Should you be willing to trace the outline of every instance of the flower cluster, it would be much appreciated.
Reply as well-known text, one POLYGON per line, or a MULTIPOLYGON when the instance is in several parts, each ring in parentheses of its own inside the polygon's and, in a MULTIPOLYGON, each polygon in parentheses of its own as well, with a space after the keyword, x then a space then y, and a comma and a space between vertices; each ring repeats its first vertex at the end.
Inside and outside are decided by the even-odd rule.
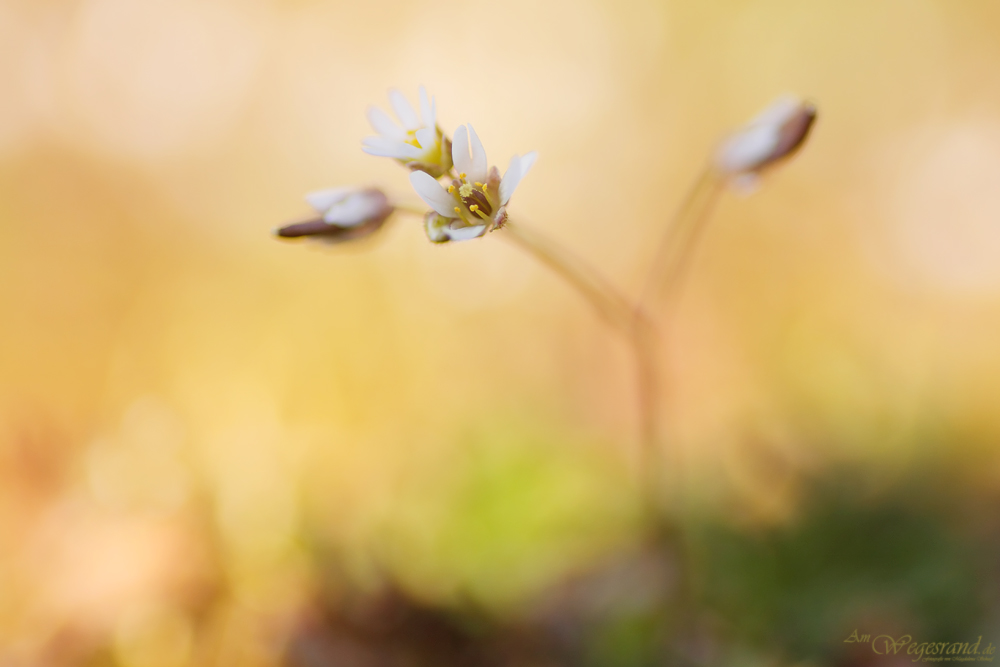
POLYGON ((335 243, 366 237, 378 231, 396 209, 423 213, 426 234, 433 243, 467 241, 508 225, 505 234, 523 250, 560 275, 583 296, 631 347, 637 363, 639 407, 642 415, 643 453, 642 470, 654 472, 643 476, 642 503, 647 510, 659 511, 658 435, 655 364, 657 356, 657 329, 650 310, 654 296, 665 309, 681 280, 717 197, 726 189, 719 186, 753 187, 761 173, 789 157, 802 147, 816 119, 816 107, 795 97, 782 98, 720 144, 712 161, 669 224, 649 272, 647 287, 636 301, 627 297, 587 264, 540 235, 523 229, 519 223, 508 223, 508 208, 512 195, 537 160, 536 152, 513 156, 505 173, 490 164, 481 140, 471 124, 458 126, 452 142, 437 124, 436 104, 423 87, 419 89, 419 113, 399 91, 390 91, 389 100, 396 118, 377 108, 368 109, 368 118, 377 135, 363 140, 364 152, 392 159, 410 171, 409 180, 417 195, 431 210, 392 201, 377 188, 340 188, 312 193, 306 197, 318 217, 276 230, 282 238, 308 237, 335 243))
MULTIPOLYGON (((370 106, 366 115, 377 135, 364 139, 362 147, 367 154, 390 158, 409 170, 411 186, 430 209, 423 216, 428 239, 435 243, 471 240, 505 225, 510 197, 536 161, 536 152, 513 156, 502 178, 497 167, 489 164, 484 146, 471 124, 458 127, 453 141, 439 128, 435 100, 420 86, 418 110, 397 90, 389 91, 389 102, 396 119, 381 109, 370 106)), ((795 153, 803 145, 815 121, 817 108, 795 96, 784 96, 722 142, 717 150, 710 169, 737 188, 746 190, 755 187, 761 173, 795 153)), ((394 211, 411 207, 391 200, 382 190, 370 188, 339 188, 312 193, 305 198, 319 216, 280 228, 276 233, 283 238, 308 237, 334 244, 366 237, 378 231, 394 211)))
MULTIPOLYGON (((471 125, 458 127, 453 144, 437 124, 436 103, 421 85, 419 92, 419 111, 397 90, 389 91, 389 101, 396 119, 377 107, 368 108, 367 117, 377 135, 363 140, 363 151, 372 155, 391 158, 410 170, 410 181, 419 197, 431 208, 423 218, 428 238, 435 243, 469 240, 503 226, 507 219, 507 206, 513 192, 535 162, 537 156, 534 152, 521 156, 514 155, 502 179, 497 168, 489 165, 482 143, 471 125), (446 178, 446 186, 438 181, 446 178)), ((397 207, 381 190, 370 188, 338 188, 310 194, 306 199, 320 217, 279 228, 276 235, 286 238, 308 237, 334 243, 360 238, 376 232, 397 207)))

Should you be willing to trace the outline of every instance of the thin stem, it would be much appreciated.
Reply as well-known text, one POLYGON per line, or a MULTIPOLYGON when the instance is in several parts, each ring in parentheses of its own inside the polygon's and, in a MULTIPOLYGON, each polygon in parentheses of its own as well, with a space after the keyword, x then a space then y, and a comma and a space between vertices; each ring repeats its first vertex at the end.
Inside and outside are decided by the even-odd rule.
POLYGON ((561 276, 593 305, 599 316, 606 320, 624 339, 632 353, 636 365, 640 428, 640 448, 638 460, 638 480, 645 517, 651 524, 657 513, 658 443, 659 431, 656 408, 655 350, 657 337, 652 323, 639 306, 625 297, 595 269, 542 235, 509 221, 504 228, 508 233, 503 235, 561 276))
POLYGON ((662 407, 667 388, 658 374, 657 353, 668 343, 671 312, 686 274, 714 207, 725 185, 724 181, 710 165, 699 177, 670 221, 659 246, 648 277, 635 310, 636 353, 641 412, 650 421, 644 425, 643 486, 652 537, 658 542, 673 545, 684 571, 678 582, 672 606, 677 616, 678 637, 693 631, 688 610, 692 609, 696 593, 691 576, 695 566, 691 535, 686 529, 686 479, 682 451, 676 445, 666 451, 670 456, 667 467, 658 444, 662 435, 659 431, 658 407, 662 407), (661 509, 662 498, 659 491, 664 481, 670 496, 669 510, 673 515, 673 521, 662 520, 661 509), (648 311, 662 310, 658 329, 646 320, 648 311))
POLYGON ((633 323, 630 340, 636 368, 637 395, 640 423, 640 447, 638 464, 641 501, 648 525, 654 526, 659 512, 660 499, 658 495, 660 463, 660 426, 657 408, 659 391, 657 379, 657 332, 654 324, 646 315, 640 306, 636 305, 633 311, 633 323))
MULTIPOLYGON (((724 183, 710 166, 701 175, 672 219, 657 252, 650 274, 638 303, 633 303, 592 266, 542 234, 509 220, 505 223, 503 236, 558 274, 591 304, 599 316, 623 336, 635 359, 640 428, 639 483, 644 511, 651 522, 659 515, 660 498, 658 492, 662 465, 659 441, 661 434, 658 411, 661 389, 657 376, 659 337, 656 325, 647 315, 646 305, 662 306, 671 302, 679 287, 710 214, 724 183)), ((397 207, 401 212, 418 214, 418 207, 398 202, 397 207)), ((681 476, 678 470, 674 477, 678 483, 681 476)))
POLYGON ((710 165, 702 173, 669 223, 660 244, 640 299, 640 304, 644 306, 658 306, 665 309, 680 287, 697 245, 716 202, 726 183, 710 165))
MULTIPOLYGON (((557 243, 541 234, 509 220, 502 227, 507 233, 501 236, 510 240, 561 276, 590 302, 600 316, 617 329, 627 331, 631 328, 634 306, 615 286, 585 261, 561 247, 557 243)), ((398 212, 424 216, 427 206, 394 200, 393 205, 398 212)))
MULTIPOLYGON (((660 311, 659 331, 669 337, 673 306, 712 211, 726 183, 710 165, 701 174, 670 221, 658 249, 636 311, 637 320, 646 313, 660 311)), ((684 477, 682 452, 676 446, 671 450, 670 487, 675 509, 684 501, 684 477)), ((640 388, 646 395, 640 399, 659 406, 670 387, 659 383, 655 368, 639 370, 649 379, 641 380, 640 388)), ((660 458, 657 451, 647 453, 646 459, 651 470, 647 474, 654 479, 647 482, 653 490, 657 487, 660 458)), ((666 344, 664 339, 646 356, 649 363, 656 364, 655 352, 666 344)))
POLYGON ((524 227, 519 223, 509 221, 504 224, 502 237, 511 241, 557 273, 589 301, 599 315, 615 328, 628 335, 632 328, 634 306, 626 297, 594 268, 575 255, 557 245, 554 241, 535 231, 524 227))
POLYGON ((392 205, 395 210, 402 213, 406 213, 416 215, 423 217, 429 209, 427 205, 421 202, 420 204, 397 201, 393 201, 392 205))

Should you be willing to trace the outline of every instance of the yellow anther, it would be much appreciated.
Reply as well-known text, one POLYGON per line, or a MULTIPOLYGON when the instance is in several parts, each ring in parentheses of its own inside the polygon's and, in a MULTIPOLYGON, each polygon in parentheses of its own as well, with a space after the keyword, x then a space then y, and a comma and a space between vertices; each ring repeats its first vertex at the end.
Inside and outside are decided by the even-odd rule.
POLYGON ((478 187, 483 188, 485 187, 483 183, 477 182, 475 182, 474 185, 478 187))
POLYGON ((469 207, 470 212, 476 213, 479 209, 479 206, 476 204, 474 204, 469 207))
POLYGON ((416 137, 415 131, 408 131, 408 138, 403 142, 418 148, 421 148, 420 144, 416 137))
POLYGON ((453 185, 449 185, 447 189, 447 191, 451 194, 453 194, 455 191, 455 186, 453 185))
POLYGON ((456 214, 460 214, 461 213, 460 208, 456 206, 455 208, 454 206, 454 210, 456 214))
POLYGON ((459 178, 463 180, 467 177, 467 175, 464 171, 459 174, 459 178))

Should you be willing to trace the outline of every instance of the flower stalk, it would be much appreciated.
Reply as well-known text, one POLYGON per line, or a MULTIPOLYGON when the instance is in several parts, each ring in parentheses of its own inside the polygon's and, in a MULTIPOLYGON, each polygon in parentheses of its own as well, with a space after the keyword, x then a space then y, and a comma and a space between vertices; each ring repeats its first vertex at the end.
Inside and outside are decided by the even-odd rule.
POLYGON ((719 197, 724 190, 725 182, 713 168, 709 167, 704 170, 688 193, 681 205, 667 224, 651 266, 639 303, 643 306, 659 310, 666 308, 678 291, 696 248, 719 197))
POLYGON ((639 305, 625 296, 597 270, 547 237, 516 222, 508 221, 503 236, 560 276, 590 303, 599 317, 620 334, 632 353, 636 369, 637 395, 640 445, 636 465, 641 506, 651 523, 658 512, 660 501, 657 491, 660 481, 659 427, 657 414, 656 347, 656 328, 639 305))
POLYGON ((532 256, 538 261, 555 272, 584 297, 593 307, 598 316, 617 330, 628 333, 631 328, 634 306, 617 288, 593 267, 580 258, 560 246, 551 239, 517 221, 508 220, 504 227, 505 234, 500 235, 532 256))
MULTIPOLYGON (((374 235, 394 211, 422 215, 428 239, 435 243, 469 241, 495 231, 556 273, 587 300, 599 316, 624 338, 634 357, 641 446, 639 451, 637 480, 649 528, 660 530, 663 499, 659 496, 664 474, 660 412, 664 390, 656 371, 671 310, 715 206, 727 186, 745 190, 755 186, 763 173, 801 149, 816 119, 816 107, 791 95, 781 98, 739 130, 726 137, 666 227, 642 291, 636 299, 630 299, 588 263, 539 232, 509 218, 510 197, 537 160, 535 152, 513 156, 504 175, 487 161, 485 149, 471 124, 457 128, 453 142, 437 124, 436 103, 421 86, 416 110, 399 91, 390 91, 389 100, 396 119, 378 108, 369 108, 368 118, 377 135, 363 141, 363 150, 372 155, 389 158, 410 171, 409 182, 426 207, 392 201, 378 188, 338 188, 309 194, 306 199, 317 215, 308 220, 283 227, 275 233, 284 238, 306 237, 334 244, 374 235), (649 315, 659 313, 659 324, 649 315)), ((682 473, 678 449, 674 448, 671 491, 676 502, 682 500, 682 473)))

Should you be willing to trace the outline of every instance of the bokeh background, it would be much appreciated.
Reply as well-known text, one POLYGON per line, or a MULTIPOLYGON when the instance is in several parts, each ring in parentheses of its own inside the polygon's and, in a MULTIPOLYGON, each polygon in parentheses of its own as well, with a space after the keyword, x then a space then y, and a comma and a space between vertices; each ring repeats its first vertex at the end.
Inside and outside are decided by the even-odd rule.
POLYGON ((337 0, 0 0, 0 664, 5 667, 241 665, 896 665, 845 639, 853 630, 933 641, 1000 641, 997 544, 1000 533, 1000 6, 992 0, 761 1, 629 0, 350 3, 337 0), (672 454, 684 463, 684 547, 650 547, 634 492, 637 409, 629 351, 573 291, 497 235, 448 247, 428 244, 418 219, 400 216, 370 243, 333 247, 277 242, 271 228, 307 214, 303 193, 339 184, 373 184, 406 195, 406 170, 359 150, 369 130, 363 112, 395 85, 413 99, 420 83, 436 96, 443 129, 473 121, 495 163, 532 149, 542 156, 516 195, 513 212, 593 262, 625 290, 636 294, 664 226, 721 136, 785 92, 815 100, 821 116, 807 147, 751 197, 725 195, 692 267, 660 368, 673 390, 661 409, 672 454))

